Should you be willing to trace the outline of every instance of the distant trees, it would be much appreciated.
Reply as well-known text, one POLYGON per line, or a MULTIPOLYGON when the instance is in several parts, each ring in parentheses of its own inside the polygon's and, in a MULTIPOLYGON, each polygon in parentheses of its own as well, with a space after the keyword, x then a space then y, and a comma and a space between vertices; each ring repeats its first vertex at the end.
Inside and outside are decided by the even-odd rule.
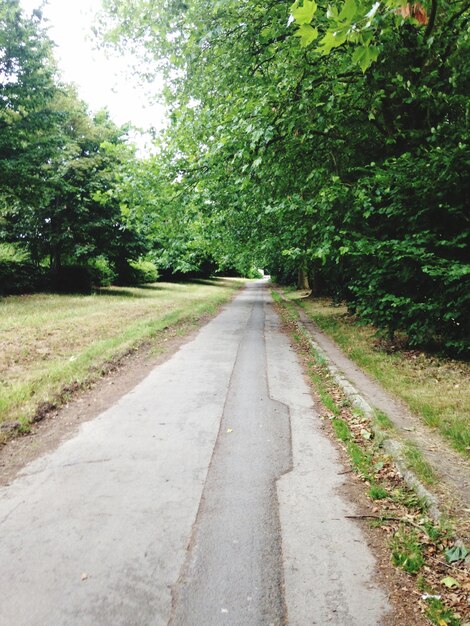
MULTIPOLYGON (((123 217, 119 200, 114 190, 122 173, 135 159, 134 150, 126 144, 126 128, 117 128, 104 110, 92 117, 72 87, 61 84, 51 54, 52 44, 43 30, 40 12, 27 17, 21 12, 18 0, 9 0, 0 6, 0 242, 7 242, 26 252, 31 262, 37 266, 48 263, 53 284, 73 289, 87 271, 94 275, 84 282, 112 277, 127 282, 131 279, 130 262, 145 252, 146 245, 131 223, 123 217), (62 273, 64 266, 81 265, 86 270, 62 273)), ((30 288, 37 288, 34 280, 30 288)))

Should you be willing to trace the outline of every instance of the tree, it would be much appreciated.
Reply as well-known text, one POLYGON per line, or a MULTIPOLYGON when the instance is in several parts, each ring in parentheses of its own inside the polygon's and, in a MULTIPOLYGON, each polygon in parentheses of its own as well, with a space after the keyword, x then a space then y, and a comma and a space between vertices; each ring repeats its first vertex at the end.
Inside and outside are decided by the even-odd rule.
POLYGON ((56 92, 51 108, 56 114, 56 120, 54 137, 56 149, 53 155, 40 166, 43 188, 41 203, 17 203, 9 208, 5 215, 9 238, 27 247, 33 259, 38 260, 48 256, 52 270, 59 271, 64 261, 83 262, 99 255, 106 255, 119 235, 120 209, 107 193, 113 185, 114 171, 119 165, 119 153, 105 147, 124 143, 125 130, 114 126, 106 112, 99 113, 93 118, 89 117, 85 104, 80 101, 72 88, 64 87, 56 92))
POLYGON ((464 212, 467 185, 462 174, 468 165, 468 67, 464 66, 469 44, 468 28, 469 8, 462 0, 452 4, 406 5, 391 0, 384 4, 347 0, 336 6, 302 0, 291 6, 259 0, 243 2, 168 2, 108 0, 108 40, 138 47, 167 78, 166 98, 171 111, 171 123, 166 139, 165 158, 178 174, 172 178, 178 188, 186 187, 185 206, 196 206, 209 228, 216 224, 217 244, 251 255, 286 276, 307 272, 317 285, 348 300, 351 308, 392 335, 398 329, 405 331, 413 343, 439 342, 451 349, 463 349, 467 329, 465 325, 467 270, 464 237, 468 236, 468 222, 464 212))
MULTIPOLYGON (((73 88, 61 83, 51 56, 52 44, 43 28, 41 14, 36 11, 30 18, 24 15, 17 0, 9 0, 0 6, 0 242, 9 242, 26 251, 37 267, 47 259, 54 275, 64 274, 61 267, 72 264, 88 265, 98 259, 111 265, 120 280, 127 281, 132 277, 129 261, 138 257, 146 250, 145 238, 139 233, 136 225, 123 215, 120 201, 115 192, 124 173, 136 161, 135 150, 126 143, 128 129, 116 127, 105 110, 91 116, 73 88)), ((21 268, 12 268, 9 283, 13 284, 21 268)), ((32 280, 31 288, 38 284, 32 280)), ((86 270, 80 273, 86 278, 86 270)))
POLYGON ((51 44, 42 27, 40 13, 36 12, 28 19, 20 10, 19 0, 5 0, 0 7, 0 199, 8 203, 23 200, 34 202, 41 193, 41 177, 38 173, 41 167, 53 154, 55 147, 52 135, 55 124, 55 113, 49 108, 56 93, 55 78, 55 69, 51 52, 51 44))

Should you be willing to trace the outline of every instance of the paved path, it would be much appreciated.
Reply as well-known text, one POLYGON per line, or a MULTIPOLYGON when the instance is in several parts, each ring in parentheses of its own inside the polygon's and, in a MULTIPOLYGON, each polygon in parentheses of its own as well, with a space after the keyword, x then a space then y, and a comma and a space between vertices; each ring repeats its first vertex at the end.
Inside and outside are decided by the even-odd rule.
POLYGON ((252 284, 170 359, 155 369, 140 385, 53 452, 30 464, 10 486, 0 490, 0 626, 129 626, 133 625, 240 626, 378 625, 389 609, 384 593, 373 584, 374 561, 356 524, 344 518, 352 509, 336 492, 343 480, 335 449, 322 432, 298 363, 286 336, 282 334, 264 283, 252 284))

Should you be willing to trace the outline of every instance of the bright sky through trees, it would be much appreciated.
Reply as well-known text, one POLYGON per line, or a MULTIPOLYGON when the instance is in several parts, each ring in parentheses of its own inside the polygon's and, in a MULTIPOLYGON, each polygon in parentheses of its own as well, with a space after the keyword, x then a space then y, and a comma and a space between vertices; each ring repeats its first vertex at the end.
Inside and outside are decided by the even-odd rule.
MULTIPOLYGON (((100 0, 49 0, 42 11, 49 24, 49 35, 57 45, 56 55, 64 81, 76 83, 80 95, 94 111, 105 106, 109 109, 112 119, 119 124, 130 122, 136 126, 145 129, 152 127, 161 128, 165 109, 161 105, 148 103, 148 97, 143 87, 139 86, 138 79, 131 76, 131 60, 117 55, 107 57, 104 51, 96 49, 91 30, 100 7, 100 0)), ((41 0, 20 0, 24 9, 29 15, 33 9, 41 5, 41 0)))

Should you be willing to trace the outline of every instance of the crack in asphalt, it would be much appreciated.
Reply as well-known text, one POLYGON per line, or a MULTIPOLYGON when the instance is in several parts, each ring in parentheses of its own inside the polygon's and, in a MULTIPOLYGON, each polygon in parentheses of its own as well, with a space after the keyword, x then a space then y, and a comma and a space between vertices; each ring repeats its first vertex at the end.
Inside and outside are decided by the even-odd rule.
POLYGON ((267 362, 264 331, 265 327, 264 292, 258 288, 249 319, 240 342, 231 378, 219 432, 195 524, 188 548, 187 558, 173 591, 173 609, 169 624, 175 626, 191 623, 207 626, 229 622, 234 626, 270 624, 280 626, 287 624, 287 612, 285 604, 281 538, 276 481, 292 467, 289 415, 288 406, 270 398, 267 377, 267 362))

